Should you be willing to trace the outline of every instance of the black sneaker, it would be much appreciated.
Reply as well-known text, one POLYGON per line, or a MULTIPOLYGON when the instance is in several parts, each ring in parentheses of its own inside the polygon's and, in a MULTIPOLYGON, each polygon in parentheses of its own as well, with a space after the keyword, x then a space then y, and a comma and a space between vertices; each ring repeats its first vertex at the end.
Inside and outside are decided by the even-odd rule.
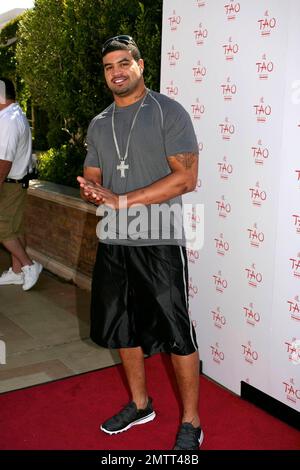
POLYGON ((133 426, 146 423, 153 420, 155 418, 156 414, 152 406, 152 400, 153 399, 149 398, 147 405, 145 409, 137 409, 135 402, 131 402, 126 406, 117 414, 112 417, 103 423, 100 427, 101 430, 111 435, 119 433, 125 431, 129 429, 133 426))
POLYGON ((196 428, 190 423, 186 422, 181 424, 181 426, 177 435, 176 442, 173 450, 198 450, 202 443, 203 442, 204 434, 200 427, 196 428))

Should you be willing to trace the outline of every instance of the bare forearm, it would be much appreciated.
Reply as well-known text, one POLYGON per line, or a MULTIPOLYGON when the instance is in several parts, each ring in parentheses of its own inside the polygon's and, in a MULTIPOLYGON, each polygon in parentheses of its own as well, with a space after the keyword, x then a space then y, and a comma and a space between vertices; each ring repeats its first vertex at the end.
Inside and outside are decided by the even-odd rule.
POLYGON ((158 204, 164 202, 173 198, 191 191, 195 188, 194 178, 190 177, 188 178, 183 178, 182 174, 174 172, 148 186, 133 191, 126 194, 128 207, 137 204, 147 205, 152 204, 158 204))
POLYGON ((0 184, 2 184, 9 173, 12 165, 12 162, 0 159, 0 184))
POLYGON ((115 209, 129 207, 136 204, 141 205, 159 204, 175 197, 191 191, 195 188, 198 172, 198 154, 194 153, 183 153, 168 158, 168 162, 171 170, 170 174, 149 185, 122 195, 117 195, 110 190, 103 187, 98 182, 94 181, 85 173, 85 178, 77 177, 78 181, 82 189, 82 194, 85 199, 98 205, 105 204, 110 206, 115 209))
POLYGON ((152 204, 158 204, 191 191, 195 188, 198 172, 198 154, 194 153, 183 153, 167 158, 172 171, 169 175, 148 186, 131 192, 127 194, 126 193, 128 206, 135 204, 141 204, 145 205, 152 204))

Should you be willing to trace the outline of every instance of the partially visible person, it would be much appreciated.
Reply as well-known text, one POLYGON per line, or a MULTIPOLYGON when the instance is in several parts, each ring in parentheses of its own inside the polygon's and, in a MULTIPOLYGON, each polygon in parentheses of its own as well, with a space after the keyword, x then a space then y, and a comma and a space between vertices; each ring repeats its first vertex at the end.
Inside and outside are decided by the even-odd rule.
POLYGON ((23 221, 27 192, 25 178, 32 170, 32 144, 30 128, 26 117, 16 100, 14 84, 6 78, 0 78, 0 241, 11 255, 12 261, 12 266, 0 276, 0 286, 15 284, 22 285, 25 291, 31 289, 36 283, 43 268, 41 264, 31 259, 26 252, 23 221))

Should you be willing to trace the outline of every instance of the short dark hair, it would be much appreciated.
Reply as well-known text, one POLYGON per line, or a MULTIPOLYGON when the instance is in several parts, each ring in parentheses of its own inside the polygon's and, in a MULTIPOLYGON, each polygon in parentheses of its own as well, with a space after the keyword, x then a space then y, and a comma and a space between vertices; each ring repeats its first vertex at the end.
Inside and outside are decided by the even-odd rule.
POLYGON ((0 77, 0 84, 1 86, 1 81, 4 85, 5 99, 8 100, 15 100, 16 98, 16 94, 14 85, 12 81, 6 78, 4 78, 0 77))
POLYGON ((127 44, 124 43, 116 40, 112 40, 107 46, 102 54, 102 58, 107 54, 111 52, 119 50, 123 50, 130 51, 132 55, 132 56, 136 62, 141 59, 141 55, 140 51, 136 45, 131 43, 127 44))

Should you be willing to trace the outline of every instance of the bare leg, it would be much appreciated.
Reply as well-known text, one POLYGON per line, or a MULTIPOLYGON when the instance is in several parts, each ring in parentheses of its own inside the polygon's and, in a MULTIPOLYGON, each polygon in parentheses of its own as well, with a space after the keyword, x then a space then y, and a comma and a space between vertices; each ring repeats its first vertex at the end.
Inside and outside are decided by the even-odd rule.
POLYGON ((27 254, 22 243, 26 243, 25 242, 21 237, 21 241, 19 238, 15 238, 17 239, 4 241, 2 242, 5 248, 11 253, 12 257, 13 268, 14 272, 18 273, 21 269, 20 268, 27 265, 33 265, 32 261, 27 254))
POLYGON ((190 422, 194 427, 198 427, 200 423, 198 407, 199 399, 199 356, 197 351, 189 355, 183 356, 171 354, 171 358, 176 377, 179 390, 181 397, 183 408, 182 422, 190 422))
MULTIPOLYGON (((15 273, 20 273, 21 271, 22 266, 18 258, 12 254, 12 268, 15 273)), ((24 250, 25 252, 26 244, 26 243, 24 235, 20 235, 18 238, 18 239, 24 250)))
POLYGON ((146 383, 144 363, 144 354, 141 348, 137 347, 138 348, 123 348, 119 349, 119 352, 125 372, 126 376, 132 395, 132 399, 135 403, 138 409, 142 409, 147 406, 148 398, 146 383))

